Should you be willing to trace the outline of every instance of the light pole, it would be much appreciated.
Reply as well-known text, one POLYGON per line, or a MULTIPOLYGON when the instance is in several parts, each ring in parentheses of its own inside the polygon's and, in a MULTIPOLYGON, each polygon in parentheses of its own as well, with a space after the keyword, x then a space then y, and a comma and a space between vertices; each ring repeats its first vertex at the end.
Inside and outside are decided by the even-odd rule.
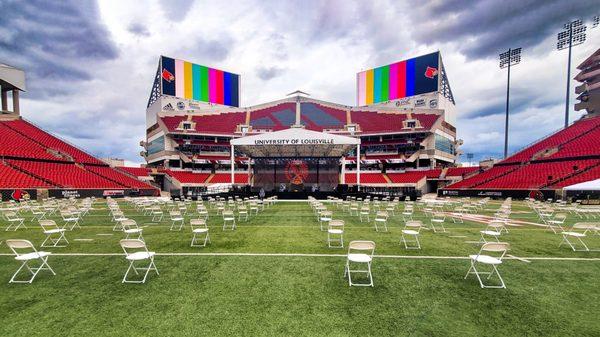
POLYGON ((500 63, 499 65, 501 69, 507 68, 507 80, 506 103, 505 133, 504 152, 504 158, 506 158, 508 154, 508 137, 509 115, 509 103, 510 81, 510 67, 519 64, 521 60, 521 52, 522 48, 509 49, 509 47, 508 51, 499 54, 500 63))
POLYGON ((568 23, 564 24, 564 30, 558 33, 557 49, 562 50, 568 48, 567 80, 565 110, 565 128, 569 125, 569 106, 570 84, 571 53, 572 47, 582 44, 586 39, 586 27, 581 20, 577 19, 568 23))

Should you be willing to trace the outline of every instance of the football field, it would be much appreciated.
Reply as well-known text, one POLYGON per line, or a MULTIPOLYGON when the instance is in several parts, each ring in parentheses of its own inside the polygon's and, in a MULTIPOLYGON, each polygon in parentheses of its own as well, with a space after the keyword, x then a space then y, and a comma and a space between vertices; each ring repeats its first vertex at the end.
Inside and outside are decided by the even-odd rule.
MULTIPOLYGON (((278 202, 245 220, 237 221, 237 230, 222 230, 223 219, 214 208, 209 208, 210 243, 205 247, 190 247, 192 235, 188 220, 197 218, 194 205, 190 205, 182 231, 170 231, 171 222, 166 211, 162 221, 154 221, 125 201, 118 202, 126 217, 135 220, 143 230, 143 237, 149 249, 156 252, 155 263, 161 275, 150 273, 145 284, 121 284, 128 265, 119 243, 125 234, 113 230, 114 225, 105 201, 97 200, 78 228, 66 233, 69 244, 61 248, 38 248, 45 237, 40 227, 27 211, 22 213, 27 229, 4 231, 6 221, 0 221, 0 334, 4 336, 101 336, 376 336, 568 336, 597 336, 600 332, 600 235, 587 234, 585 241, 593 252, 575 252, 561 243, 562 237, 543 226, 534 212, 523 202, 513 201, 511 219, 515 224, 500 238, 512 246, 499 268, 508 289, 481 289, 475 276, 463 279, 470 265, 468 256, 479 251, 480 232, 486 225, 475 221, 454 222, 449 215, 444 224, 448 232, 435 234, 430 228, 420 232, 421 250, 407 250, 400 242, 404 221, 399 212, 390 216, 387 232, 376 232, 372 221, 362 221, 332 204, 333 218, 345 220, 344 245, 353 240, 373 240, 376 244, 372 267, 374 287, 349 287, 344 275, 347 248, 327 248, 327 232, 320 230, 317 217, 307 202, 278 202), (31 284, 8 284, 10 278, 20 265, 4 242, 8 239, 28 239, 39 249, 53 253, 48 261, 57 276, 43 270, 31 284)), ((501 206, 499 201, 491 201, 477 214, 491 216, 501 206)), ((414 216, 428 226, 430 219, 417 207, 414 216)), ((583 220, 569 213, 565 227, 583 220)), ((62 226, 60 216, 48 216, 62 226)))

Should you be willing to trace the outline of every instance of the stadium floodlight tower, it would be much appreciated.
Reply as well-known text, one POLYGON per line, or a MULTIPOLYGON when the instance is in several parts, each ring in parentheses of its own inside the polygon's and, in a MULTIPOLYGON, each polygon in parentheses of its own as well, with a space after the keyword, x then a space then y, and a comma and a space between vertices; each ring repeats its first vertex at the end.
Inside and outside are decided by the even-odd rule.
POLYGON ((571 52, 572 47, 584 43, 586 39, 586 27, 581 20, 577 19, 568 23, 564 24, 564 30, 558 33, 557 49, 562 50, 568 48, 567 80, 565 111, 565 128, 569 125, 569 105, 570 83, 571 52))
POLYGON ((509 101, 510 79, 510 68, 520 63, 521 59, 521 52, 522 48, 517 48, 513 49, 509 48, 508 51, 499 54, 500 61, 499 65, 501 69, 507 68, 508 75, 507 80, 506 106, 505 131, 504 156, 505 159, 508 154, 508 136, 509 114, 509 101))

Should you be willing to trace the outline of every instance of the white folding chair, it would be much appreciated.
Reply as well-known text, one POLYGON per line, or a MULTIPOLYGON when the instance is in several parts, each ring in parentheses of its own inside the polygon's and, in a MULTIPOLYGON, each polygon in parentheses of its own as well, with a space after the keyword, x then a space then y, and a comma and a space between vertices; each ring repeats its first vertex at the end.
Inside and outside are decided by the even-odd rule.
POLYGON ((349 211, 351 216, 358 216, 359 214, 359 206, 357 202, 352 202, 349 207, 349 211))
POLYGON ((359 217, 360 222, 363 222, 363 217, 366 217, 367 222, 370 222, 370 209, 368 205, 364 205, 360 210, 359 217))
POLYGON ((413 219, 413 216, 414 210, 412 206, 408 207, 408 205, 406 205, 402 213, 403 221, 409 221, 413 219))
POLYGON ((486 229, 480 231, 481 238, 479 242, 480 243, 486 243, 489 241, 485 238, 488 237, 493 238, 496 242, 500 242, 499 238, 501 235, 504 228, 504 222, 500 221, 492 221, 487 225, 486 229))
POLYGON ((238 219, 240 222, 243 216, 245 222, 246 221, 247 221, 249 217, 248 210, 246 206, 242 204, 243 205, 238 205, 238 219))
POLYGON ((406 249, 421 249, 419 238, 420 232, 423 226, 422 222, 419 220, 410 220, 405 222, 405 226, 401 233, 401 242, 404 243, 406 249), (415 245, 411 247, 410 243, 415 243, 415 245), (408 239, 407 237, 412 237, 413 240, 408 239))
POLYGON ((344 220, 330 220, 328 223, 328 231, 327 242, 329 248, 344 248, 343 242, 344 224, 344 220), (332 243, 337 243, 336 245, 332 245, 332 243))
POLYGON ((160 275, 155 265, 154 260, 155 252, 149 252, 146 245, 143 241, 135 239, 124 239, 120 240, 120 244, 125 254, 126 259, 130 262, 129 266, 123 278, 122 283, 145 283, 147 276, 151 270, 155 271, 157 275, 160 275), (128 278, 129 274, 132 270, 136 275, 140 275, 138 271, 145 271, 144 275, 142 280, 133 280, 128 278), (137 267, 135 264, 140 261, 148 261, 147 266, 137 267))
POLYGON ((445 219, 445 215, 442 213, 433 213, 431 217, 431 226, 434 233, 438 233, 439 230, 438 227, 441 227, 441 232, 446 232, 446 230, 444 226, 445 219))
POLYGON ((160 206, 155 206, 150 209, 150 214, 152 217, 152 222, 158 222, 162 221, 164 214, 160 206))
POLYGON ((7 222, 8 220, 8 225, 5 230, 5 231, 9 231, 10 230, 15 231, 21 227, 26 228, 27 228, 24 223, 24 219, 18 216, 16 212, 10 212, 6 212, 5 211, 4 216, 7 222))
POLYGON ((191 243, 191 247, 204 247, 210 242, 209 233, 209 229, 206 223, 206 219, 191 219, 190 224, 193 235, 191 243), (196 243, 203 239, 197 236, 204 236, 203 240, 203 244, 196 243))
POLYGON ((79 222, 80 220, 78 214, 72 212, 67 210, 61 210, 60 213, 62 219, 64 223, 63 228, 70 230, 72 230, 76 227, 80 228, 79 222), (70 224, 70 229, 69 227, 70 224))
POLYGON ((372 286, 374 285, 372 276, 371 267, 375 246, 374 241, 350 241, 348 248, 348 254, 344 273, 344 277, 348 277, 349 286, 372 286), (369 282, 367 283, 356 283, 352 281, 352 274, 366 274, 369 282), (353 269, 353 266, 358 266, 360 265, 366 266, 366 269, 353 269))
POLYGON ((223 230, 227 230, 227 225, 230 224, 231 230, 235 230, 236 229, 236 225, 235 216, 232 210, 224 210, 222 211, 223 223, 223 230))
POLYGON ((591 251, 587 245, 583 240, 589 231, 595 232, 599 229, 598 224, 594 223, 587 223, 583 222, 581 223, 576 223, 567 231, 561 232, 563 238, 559 246, 560 248, 563 244, 567 244, 573 251, 591 251))
POLYGON ((131 239, 131 236, 138 236, 134 238, 142 241, 144 241, 142 233, 143 233, 143 229, 138 226, 135 220, 130 219, 126 219, 121 221, 122 231, 126 234, 125 239, 131 239))
POLYGON ((388 218, 389 216, 387 211, 377 211, 376 214, 374 221, 375 230, 378 231, 380 226, 383 226, 385 232, 389 231, 388 230, 387 226, 388 218))
POLYGON ((10 279, 9 283, 32 283, 32 282, 41 270, 49 270, 54 275, 56 275, 52 268, 48 264, 47 262, 50 252, 38 251, 30 241, 17 239, 10 239, 5 241, 7 245, 15 255, 15 260, 23 262, 10 279), (27 280, 16 280, 16 278, 24 267, 28 270, 31 275, 31 278, 27 280), (35 261, 39 261, 40 262, 38 266, 32 266, 29 264, 35 261))
POLYGON ((547 224, 550 230, 552 230, 554 234, 560 233, 564 231, 564 230, 563 226, 567 217, 568 216, 564 213, 556 213, 552 219, 546 221, 547 224))
POLYGON ((460 207, 456 207, 451 214, 452 214, 452 221, 455 223, 464 223, 463 218, 465 210, 464 208, 460 207))
POLYGON ((36 220, 42 220, 45 218, 46 214, 46 213, 45 209, 41 206, 36 206, 31 208, 32 217, 30 221, 32 222, 36 220))
POLYGON ((112 212, 113 218, 113 220, 115 223, 112 230, 115 231, 123 231, 122 222, 123 221, 128 219, 125 217, 123 212, 119 210, 117 210, 112 212))
POLYGON ((320 229, 322 231, 326 230, 328 227, 328 223, 331 221, 333 216, 333 212, 331 211, 324 210, 319 213, 319 217, 320 229), (324 226, 325 224, 325 228, 324 226))
POLYGON ((184 225, 184 218, 180 211, 169 211, 169 215, 172 223, 171 224, 170 231, 176 230, 178 231, 182 229, 184 225))
POLYGON ((503 242, 489 242, 483 244, 478 254, 474 255, 469 255, 471 266, 464 278, 466 279, 470 274, 475 274, 480 284, 481 288, 506 288, 505 284, 497 268, 497 266, 501 264, 504 256, 510 247, 509 243, 503 242), (485 284, 482 279, 481 275, 488 275, 486 280, 489 280, 492 276, 496 275, 500 281, 500 285, 495 285, 485 284), (491 271, 487 272, 476 269, 481 265, 491 266, 491 271), (483 253, 489 253, 495 255, 486 255, 483 253))
POLYGON ((42 228, 43 232, 46 236, 45 240, 42 242, 41 247, 65 247, 69 243, 65 236, 66 229, 60 227, 56 224, 54 220, 44 219, 46 220, 39 220, 39 224, 42 228), (51 241, 52 245, 45 246, 47 241, 51 241), (62 240, 67 244, 63 245, 58 245, 62 240))
POLYGON ((393 216, 395 216, 396 204, 395 202, 388 202, 388 203, 385 210, 393 216))
POLYGON ((249 205, 250 213, 251 214, 258 215, 259 209, 259 207, 256 201, 250 201, 249 205))

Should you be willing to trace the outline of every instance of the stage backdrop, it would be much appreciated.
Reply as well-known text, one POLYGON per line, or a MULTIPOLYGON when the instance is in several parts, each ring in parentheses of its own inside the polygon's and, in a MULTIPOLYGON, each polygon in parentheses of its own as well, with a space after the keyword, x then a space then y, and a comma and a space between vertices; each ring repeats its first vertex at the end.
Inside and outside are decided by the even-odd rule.
POLYGON ((324 191, 322 192, 334 191, 337 187, 339 180, 339 158, 254 158, 254 189, 259 191, 262 187, 267 191, 291 192, 296 191, 324 191))
POLYGON ((162 94, 186 99, 232 106, 239 107, 239 75, 173 58, 162 56, 160 74, 162 81, 162 94))
POLYGON ((362 106, 374 104, 437 91, 439 86, 439 52, 429 54, 425 55, 357 73, 357 105, 362 106))

